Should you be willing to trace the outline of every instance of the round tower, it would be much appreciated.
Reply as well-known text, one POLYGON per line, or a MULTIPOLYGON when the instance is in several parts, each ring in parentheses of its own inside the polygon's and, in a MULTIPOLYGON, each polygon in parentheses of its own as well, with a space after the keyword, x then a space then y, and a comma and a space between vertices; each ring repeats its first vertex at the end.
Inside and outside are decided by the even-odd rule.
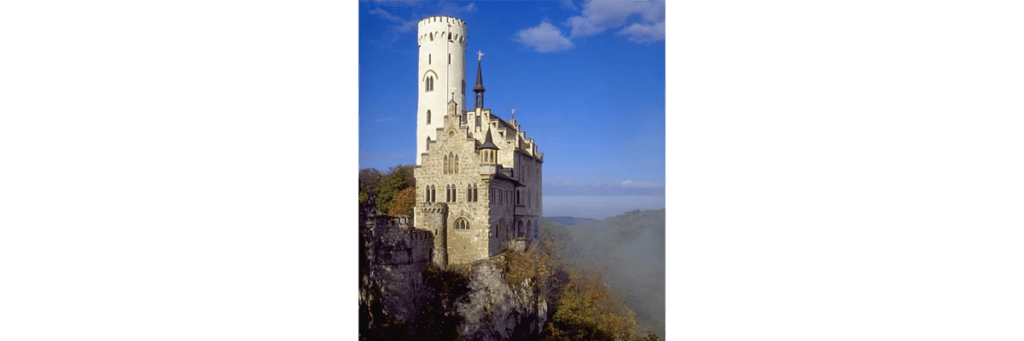
POLYGON ((418 22, 418 39, 419 53, 418 74, 417 141, 416 164, 421 166, 421 154, 427 151, 427 139, 436 140, 436 129, 443 127, 443 118, 447 111, 447 103, 451 98, 451 89, 456 89, 454 99, 459 108, 465 108, 465 68, 466 24, 459 19, 445 16, 432 16, 418 22))

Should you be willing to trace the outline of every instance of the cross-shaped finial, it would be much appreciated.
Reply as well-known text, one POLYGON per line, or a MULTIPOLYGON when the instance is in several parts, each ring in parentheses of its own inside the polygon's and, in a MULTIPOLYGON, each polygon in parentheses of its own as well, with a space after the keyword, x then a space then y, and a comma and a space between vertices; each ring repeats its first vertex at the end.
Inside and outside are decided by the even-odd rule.
POLYGON ((478 49, 478 62, 481 61, 482 57, 484 54, 480 51, 478 49))

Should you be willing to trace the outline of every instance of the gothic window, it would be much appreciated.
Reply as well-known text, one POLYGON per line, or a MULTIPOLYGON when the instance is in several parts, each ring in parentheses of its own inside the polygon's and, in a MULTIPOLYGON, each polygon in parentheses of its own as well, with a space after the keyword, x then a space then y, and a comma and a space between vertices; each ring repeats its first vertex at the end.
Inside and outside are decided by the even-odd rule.
POLYGON ((469 224, 468 219, 464 218, 458 218, 455 222, 454 226, 456 230, 457 229, 464 230, 468 230, 470 225, 469 224))
POLYGON ((443 163, 443 174, 447 174, 448 172, 448 157, 446 156, 444 156, 443 163))
POLYGON ((428 202, 430 201, 430 193, 429 186, 426 186, 425 193, 426 193, 425 197, 425 201, 428 202))
POLYGON ((456 196, 457 190, 455 185, 451 185, 452 191, 452 195, 451 193, 452 198, 451 200, 452 202, 456 202, 457 201, 456 196))
POLYGON ((476 202, 478 201, 478 196, 477 198, 478 190, 477 185, 473 185, 473 201, 476 202))
POLYGON ((472 186, 467 184, 467 197, 466 201, 468 202, 472 202, 473 201, 472 194, 472 186))
POLYGON ((436 202, 436 186, 431 185, 431 202, 436 202))

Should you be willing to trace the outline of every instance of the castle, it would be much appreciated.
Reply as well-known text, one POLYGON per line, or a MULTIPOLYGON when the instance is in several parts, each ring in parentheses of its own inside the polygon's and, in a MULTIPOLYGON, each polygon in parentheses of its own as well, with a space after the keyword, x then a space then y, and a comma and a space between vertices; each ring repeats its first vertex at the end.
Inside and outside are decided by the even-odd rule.
POLYGON ((432 16, 418 22, 419 67, 418 72, 417 155, 415 171, 417 204, 414 209, 414 227, 432 232, 433 246, 431 262, 441 267, 466 264, 496 255, 506 249, 523 250, 530 242, 539 237, 539 220, 542 215, 542 172, 543 154, 538 152, 535 141, 527 137, 513 116, 507 122, 484 107, 484 89, 482 73, 482 53, 478 52, 476 83, 472 88, 475 100, 473 109, 465 110, 466 81, 465 58, 467 26, 462 20, 446 16, 432 16))

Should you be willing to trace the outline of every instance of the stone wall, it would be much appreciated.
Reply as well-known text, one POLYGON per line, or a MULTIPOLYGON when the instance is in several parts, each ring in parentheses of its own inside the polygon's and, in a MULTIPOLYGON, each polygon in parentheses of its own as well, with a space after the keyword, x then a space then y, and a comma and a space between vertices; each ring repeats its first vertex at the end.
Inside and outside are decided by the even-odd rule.
POLYGON ((429 266, 434 246, 433 235, 430 231, 416 229, 411 226, 411 216, 390 217, 378 212, 371 199, 370 203, 361 207, 359 228, 361 240, 360 251, 360 275, 361 286, 360 299, 364 305, 370 306, 374 302, 379 303, 384 314, 402 320, 409 320, 418 316, 420 308, 428 297, 424 293, 425 286, 423 274, 429 266))

